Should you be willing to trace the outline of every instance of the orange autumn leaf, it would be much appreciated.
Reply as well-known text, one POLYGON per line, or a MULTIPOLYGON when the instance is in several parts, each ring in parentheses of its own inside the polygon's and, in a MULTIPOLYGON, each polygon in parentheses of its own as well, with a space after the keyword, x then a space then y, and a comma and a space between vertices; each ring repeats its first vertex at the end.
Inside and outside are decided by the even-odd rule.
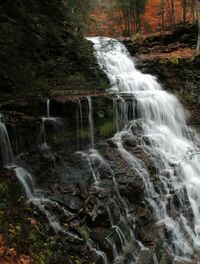
POLYGON ((6 246, 5 240, 4 240, 2 235, 0 233, 0 263, 3 264, 32 264, 32 263, 29 257, 25 255, 21 255, 19 256, 17 255, 17 251, 13 248, 8 248, 10 247, 6 246))

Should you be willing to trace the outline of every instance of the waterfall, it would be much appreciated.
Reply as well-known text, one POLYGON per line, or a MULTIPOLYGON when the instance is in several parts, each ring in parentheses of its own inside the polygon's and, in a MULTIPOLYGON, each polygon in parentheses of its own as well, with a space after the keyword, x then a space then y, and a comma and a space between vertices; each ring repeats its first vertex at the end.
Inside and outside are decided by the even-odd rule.
POLYGON ((47 198, 44 197, 42 190, 37 189, 32 175, 25 169, 22 167, 18 167, 14 168, 16 176, 23 187, 26 195, 27 201, 29 203, 31 203, 35 205, 44 215, 48 221, 50 226, 51 226, 55 233, 63 231, 62 230, 62 228, 57 218, 54 213, 50 212, 51 211, 46 208, 50 205, 55 208, 59 208, 59 205, 55 202, 53 202, 47 198))
POLYGON ((93 42, 96 56, 100 66, 109 78, 111 87, 108 92, 116 95, 121 104, 120 109, 115 102, 117 120, 116 121, 116 126, 118 130, 120 129, 120 114, 123 120, 123 131, 119 131, 113 138, 118 148, 120 154, 128 164, 128 166, 132 165, 141 177, 144 183, 148 201, 154 209, 158 223, 163 222, 168 231, 172 233, 171 239, 172 249, 175 256, 182 256, 189 257, 200 245, 200 157, 198 156, 199 150, 188 135, 184 111, 183 107, 175 96, 163 90, 156 77, 148 74, 144 74, 135 68, 134 58, 133 60, 124 45, 113 39, 101 37, 87 38, 93 42), (131 127, 136 121, 128 122, 128 110, 123 98, 129 98, 134 97, 136 104, 132 109, 133 113, 137 113, 137 117, 142 126, 142 138, 148 139, 148 145, 145 141, 141 141, 141 147, 150 149, 150 152, 161 159, 169 176, 165 178, 161 176, 163 168, 158 164, 158 172, 164 185, 164 190, 160 199, 154 199, 159 195, 154 188, 147 171, 146 172, 143 164, 135 156, 123 147, 122 136, 133 134, 131 127), (167 209, 167 202, 171 193, 176 193, 182 206, 178 221, 173 218, 169 213, 167 209), (187 210, 183 195, 185 189, 187 194, 194 217, 194 228, 184 215, 184 211, 187 210))
POLYGON ((41 147, 44 149, 48 149, 49 147, 49 145, 47 143, 47 138, 46 123, 50 123, 56 129, 60 124, 61 126, 61 119, 57 117, 52 117, 50 114, 50 99, 47 99, 46 104, 46 117, 41 117, 41 121, 40 135, 40 139, 42 142, 41 147))
POLYGON ((83 112, 82 108, 81 99, 77 98, 78 107, 79 109, 80 123, 80 128, 83 129, 83 112))
POLYGON ((47 99, 47 116, 49 119, 50 115, 50 99, 47 99))
MULTIPOLYGON (((76 113, 76 126, 77 148, 80 149, 80 137, 83 126, 84 117, 87 116, 88 133, 86 137, 90 139, 89 149, 78 151, 68 159, 67 154, 60 151, 54 156, 47 144, 50 140, 51 131, 47 131, 50 126, 60 124, 60 119, 51 115, 49 98, 47 101, 41 123, 42 142, 45 150, 41 149, 41 161, 35 169, 34 155, 32 159, 31 153, 21 154, 15 162, 14 171, 24 190, 28 203, 32 203, 45 216, 55 233, 67 234, 66 239, 76 245, 72 238, 81 239, 81 246, 86 243, 90 251, 94 253, 98 263, 109 264, 188 263, 199 250, 200 246, 200 159, 198 155, 200 151, 193 141, 186 125, 184 110, 177 98, 173 95, 163 91, 162 87, 154 76, 141 73, 136 67, 133 59, 123 45, 112 38, 89 38, 94 44, 95 54, 100 66, 109 78, 111 87, 107 92, 113 101, 113 113, 116 117, 116 132, 113 137, 105 142, 94 142, 98 135, 99 126, 95 129, 94 114, 95 108, 90 96, 85 97, 86 113, 82 110, 81 100, 77 98, 76 113), (33 172, 38 173, 38 180, 40 175, 39 167, 42 171, 41 186, 38 186, 33 172), (43 163, 42 156, 47 166, 52 161, 54 166, 47 168, 42 168, 43 163), (163 253, 169 253, 170 262, 163 257, 163 253), (58 188, 55 192, 51 185, 58 188)), ((13 157, 8 135, 6 128, 0 117, 0 146, 3 165, 7 167, 14 164, 13 157)))
POLYGON ((83 131, 83 115, 82 106, 80 98, 77 98, 76 116, 77 128, 77 149, 81 148, 80 147, 80 140, 81 134, 83 131))
POLYGON ((88 106, 88 120, 90 132, 90 137, 91 147, 94 148, 94 132, 93 117, 93 111, 92 104, 92 100, 90 96, 87 96, 88 106))
POLYGON ((5 124, 1 121, 2 116, 0 113, 0 147, 1 153, 2 163, 4 167, 9 167, 13 165, 14 164, 14 160, 12 151, 8 134, 5 124))
MULTIPOLYGON (((0 113, 0 149, 2 158, 3 166, 13 170, 13 167, 17 178, 23 187, 28 203, 32 202, 35 206, 37 206, 42 213, 46 216, 50 225, 54 230, 56 232, 62 231, 62 229, 59 223, 54 215, 45 208, 48 203, 53 203, 48 199, 44 198, 41 190, 39 194, 38 191, 35 185, 33 176, 25 169, 23 167, 17 166, 17 160, 15 165, 14 163, 14 159, 12 150, 7 130, 5 125, 1 120, 2 116, 0 113)), ((58 206, 54 201, 54 207, 58 206)))

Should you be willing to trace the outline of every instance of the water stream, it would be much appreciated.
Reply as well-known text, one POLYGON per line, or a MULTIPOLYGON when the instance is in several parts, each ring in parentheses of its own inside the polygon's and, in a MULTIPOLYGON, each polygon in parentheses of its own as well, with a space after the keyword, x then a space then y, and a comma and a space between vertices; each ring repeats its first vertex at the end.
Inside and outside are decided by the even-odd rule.
MULTIPOLYGON (((93 103, 90 96, 86 97, 87 106, 86 113, 83 112, 81 101, 77 99, 76 118, 77 154, 82 160, 88 169, 84 175, 88 177, 87 187, 96 197, 97 202, 91 212, 86 212, 91 215, 91 220, 94 224, 100 213, 107 215, 108 225, 104 241, 100 248, 97 242, 89 244, 89 249, 96 254, 100 263, 106 264, 110 263, 119 264, 146 264, 141 257, 150 254, 150 249, 142 243, 137 235, 137 223, 129 207, 128 199, 122 196, 115 169, 125 164, 125 172, 117 172, 117 175, 129 172, 134 178, 143 183, 145 199, 141 202, 149 208, 155 225, 151 228, 159 229, 161 226, 169 236, 167 238, 163 236, 163 243, 168 251, 172 252, 174 260, 185 261, 191 258, 200 247, 200 163, 199 148, 195 143, 187 126, 183 107, 175 96, 164 91, 155 77, 138 71, 133 60, 124 46, 115 39, 95 37, 88 39, 94 43, 95 54, 100 66, 109 78, 111 87, 108 91, 113 100, 113 111, 115 115, 116 132, 110 140, 114 146, 112 150, 116 159, 115 163, 110 158, 109 151, 96 149, 96 141, 93 103), (83 128, 83 118, 87 114, 88 127, 90 138, 90 149, 80 150, 80 135, 83 128), (150 158, 155 167, 153 176, 144 160, 131 149, 131 145, 125 146, 125 140, 132 144, 150 158), (175 208, 173 200, 175 196, 179 208, 175 208), (159 183, 156 187, 154 176, 159 178, 159 183), (140 134, 135 128, 139 123, 140 134), (192 212, 188 217, 190 208, 192 212)), ((38 187, 33 175, 23 167, 15 165, 16 176, 23 187, 28 201, 34 204, 45 216, 55 232, 65 232, 57 216, 44 205, 50 205, 54 208, 65 211, 64 207, 46 197, 44 191, 38 187)), ((6 126, 0 119, 0 146, 3 166, 8 167, 14 165, 14 160, 6 126)), ((46 121, 57 125, 59 118, 51 117, 50 110, 50 100, 46 101, 46 117, 42 117, 43 151, 51 151, 47 144, 46 121)), ((152 263, 159 263, 154 253, 151 259, 152 263)), ((81 171, 76 168, 76 174, 81 171)), ((104 149, 109 149, 108 145, 104 149)), ((82 178, 80 182, 86 180, 82 178)))
MULTIPOLYGON (((110 81, 112 88, 108 91, 116 94, 120 98, 125 95, 128 96, 132 94, 137 102, 137 112, 142 124, 143 132, 143 137, 148 138, 152 153, 159 156, 165 165, 165 169, 169 170, 169 177, 166 181, 164 193, 168 194, 174 191, 178 196, 184 208, 184 198, 182 197, 180 189, 186 189, 187 193, 194 216, 194 229, 192 229, 190 223, 185 218, 183 213, 181 213, 179 222, 175 221, 169 214, 166 207, 167 204, 165 195, 160 201, 155 201, 156 193, 147 173, 142 173, 145 169, 140 161, 137 159, 123 147, 122 134, 126 134, 130 133, 129 126, 125 126, 123 132, 119 132, 113 137, 117 144, 119 152, 128 163, 133 166, 142 177, 146 187, 147 196, 150 203, 154 208, 158 221, 163 220, 167 228, 173 233, 172 240, 174 254, 180 254, 187 256, 191 254, 194 248, 199 247, 200 243, 200 179, 200 160, 199 155, 195 155, 197 149, 187 132, 187 128, 184 111, 178 100, 175 96, 164 91, 154 76, 142 73, 136 69, 134 61, 124 46, 116 40, 107 38, 96 37, 88 39, 94 43, 95 54, 101 67, 107 75, 110 81), (184 238, 183 232, 186 232, 193 242, 192 245, 184 238), (192 159, 189 153, 193 153, 192 159)), ((119 112, 116 117, 119 118, 119 112)), ((126 120, 123 125, 127 124, 126 120)), ((124 102, 124 110, 126 106, 124 102)))
POLYGON ((0 147, 1 153, 2 165, 5 167, 9 167, 13 165, 14 163, 14 159, 12 151, 8 134, 5 124, 2 121, 3 116, 0 113, 0 147))
POLYGON ((87 97, 88 105, 88 120, 90 133, 90 137, 91 147, 94 148, 94 131, 93 116, 93 111, 92 104, 92 100, 90 96, 87 97))
POLYGON ((44 149, 48 149, 49 147, 48 143, 47 142, 47 134, 46 127, 47 123, 51 124, 54 128, 55 131, 61 124, 61 119, 57 117, 52 117, 50 114, 50 99, 47 99, 46 104, 46 116, 41 117, 41 122, 40 137, 41 143, 42 141, 41 147, 44 149))

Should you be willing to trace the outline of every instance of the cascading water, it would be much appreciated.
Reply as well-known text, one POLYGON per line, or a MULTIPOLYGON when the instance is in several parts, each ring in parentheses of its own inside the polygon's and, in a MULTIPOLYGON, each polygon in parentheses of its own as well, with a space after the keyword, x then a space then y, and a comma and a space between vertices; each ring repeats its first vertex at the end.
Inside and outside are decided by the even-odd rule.
POLYGON ((50 99, 47 99, 47 118, 51 117, 50 116, 50 99))
POLYGON ((48 149, 49 147, 47 143, 47 136, 46 127, 46 123, 48 123, 52 124, 55 128, 59 125, 61 125, 61 121, 60 118, 55 117, 51 117, 50 114, 50 99, 47 99, 46 104, 46 115, 47 115, 46 117, 42 117, 41 120, 42 120, 40 132, 40 136, 42 143, 41 147, 44 149, 48 149))
MULTIPOLYGON (((57 203, 43 197, 43 193, 42 190, 36 189, 36 188, 33 177, 27 170, 20 166, 19 167, 16 160, 16 165, 14 162, 14 158, 7 130, 5 125, 1 120, 2 116, 0 113, 0 147, 3 165, 3 166, 8 168, 9 169, 14 169, 16 176, 23 187, 28 201, 30 203, 32 203, 39 208, 40 211, 45 215, 55 232, 62 231, 62 228, 54 215, 45 208, 45 204, 50 204, 55 207, 59 207, 57 203)), ((49 111, 46 112, 49 113, 49 111)))
MULTIPOLYGON (((16 158, 14 170, 19 181, 22 185, 28 201, 35 205, 48 220, 51 227, 57 232, 67 234, 67 238, 85 239, 87 250, 93 252, 98 264, 152 264, 165 263, 181 264, 189 263, 200 247, 200 160, 198 156, 199 150, 194 144, 185 122, 184 112, 176 97, 163 91, 155 77, 142 73, 136 69, 132 59, 124 46, 115 40, 107 38, 89 38, 94 44, 96 55, 100 65, 110 80, 111 88, 108 92, 112 94, 114 105, 113 112, 116 116, 116 134, 110 139, 99 144, 94 144, 99 130, 94 128, 93 112, 94 104, 90 96, 86 97, 87 107, 85 113, 79 98, 76 109, 78 150, 80 134, 87 116, 90 139, 90 149, 79 151, 73 156, 62 160, 59 153, 54 156, 47 144, 46 135, 46 123, 57 124, 60 120, 50 115, 50 99, 46 103, 46 116, 42 118, 43 145, 46 149, 40 148, 46 164, 53 163, 52 169, 41 168, 39 163, 36 171, 31 161, 29 166, 40 175, 38 167, 44 175, 46 171, 49 179, 53 175, 53 181, 46 179, 41 182, 41 186, 36 187, 36 180, 28 168, 16 165, 23 164, 23 158, 21 162, 16 158), (162 249, 169 253, 170 261, 165 260, 162 256, 162 249), (154 241, 151 236, 157 237, 158 244, 150 244, 154 241), (57 185, 57 177, 61 174, 62 182, 57 185)), ((7 131, 5 126, 0 120, 0 146, 2 153, 4 166, 13 165, 12 151, 10 145, 7 131)), ((25 164, 33 157, 24 156, 25 164)))
POLYGON ((83 131, 83 112, 82 108, 81 99, 79 98, 77 98, 76 116, 77 128, 77 149, 80 149, 80 140, 81 134, 83 131))
POLYGON ((93 118, 92 114, 93 116, 92 100, 90 96, 87 97, 88 105, 88 120, 90 132, 90 137, 91 147, 94 148, 94 129, 93 118))
POLYGON ((9 167, 13 165, 14 164, 14 160, 12 150, 10 144, 10 142, 7 130, 5 124, 1 121, 2 117, 1 113, 0 116, 0 148, 1 152, 2 164, 4 167, 9 167))
MULTIPOLYGON (((131 124, 118 133, 113 137, 113 141, 117 144, 118 150, 129 166, 132 165, 143 180, 149 202, 155 211, 158 223, 163 222, 167 229, 172 233, 170 243, 175 256, 186 257, 190 256, 200 245, 200 211, 199 207, 200 201, 200 159, 194 147, 194 144, 187 132, 187 128, 183 109, 176 97, 162 90, 161 86, 153 75, 144 74, 137 70, 133 60, 124 46, 116 40, 108 38, 96 37, 95 38, 87 38, 94 43, 95 54, 100 65, 109 78, 111 86, 108 92, 115 93, 120 98, 124 96, 135 96, 136 104, 137 119, 141 121, 143 133, 142 138, 148 139, 148 144, 144 141, 140 144, 145 148, 149 148, 151 153, 159 157, 164 165, 165 169, 168 173, 168 177, 162 179, 164 189, 161 195, 157 193, 152 184, 149 177, 148 172, 144 173, 143 164, 123 147, 122 137, 127 134, 131 134, 131 124), (179 217, 179 221, 173 219, 167 209, 167 201, 172 193, 176 193, 183 207, 179 217), (186 189, 194 217, 194 227, 189 223, 184 214, 187 209, 184 204, 184 200, 183 193, 186 189), (189 153, 193 153, 192 158, 189 153), (160 198, 156 199, 158 194, 160 198)), ((161 174, 164 169, 158 166, 158 172, 161 174)), ((116 109, 117 118, 119 119, 119 113, 116 109)), ((117 127, 119 130, 119 123, 117 119, 117 127)), ((132 109, 134 113, 136 109, 132 109)))

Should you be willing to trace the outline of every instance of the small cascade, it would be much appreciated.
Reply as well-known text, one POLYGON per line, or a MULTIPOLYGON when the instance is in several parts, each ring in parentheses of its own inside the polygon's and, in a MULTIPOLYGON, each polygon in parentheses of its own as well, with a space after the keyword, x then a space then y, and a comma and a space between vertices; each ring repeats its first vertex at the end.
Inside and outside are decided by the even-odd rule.
POLYGON ((42 139, 42 143, 43 141, 42 146, 42 148, 46 149, 50 147, 47 145, 46 132, 45 125, 45 121, 48 119, 44 117, 42 117, 41 131, 42 139))
POLYGON ((76 119, 77 133, 76 131, 77 137, 77 149, 80 149, 80 119, 79 121, 80 117, 79 116, 79 112, 77 108, 76 109, 76 119))
POLYGON ((10 167, 14 165, 14 160, 12 151, 8 134, 5 124, 2 121, 2 117, 3 117, 0 113, 0 145, 1 153, 2 165, 5 167, 10 167))
POLYGON ((93 247, 88 243, 88 244, 90 251, 94 252, 98 258, 98 261, 100 258, 103 263, 104 264, 109 264, 109 262, 105 253, 105 252, 102 251, 93 247))
POLYGON ((33 177, 27 170, 22 167, 16 166, 14 170, 16 175, 16 176, 23 187, 25 193, 27 198, 27 202, 30 203, 34 204, 43 214, 47 219, 54 232, 62 232, 63 230, 56 216, 51 212, 47 209, 47 205, 51 205, 52 208, 56 208, 60 209, 60 206, 55 202, 53 202, 47 198, 44 197, 43 191, 37 188, 33 177))
POLYGON ((77 98, 79 112, 80 120, 80 128, 83 129, 83 112, 82 108, 81 99, 79 98, 77 98))
POLYGON ((122 128, 126 126, 127 122, 127 104, 125 100, 119 95, 117 95, 117 98, 115 102, 116 111, 115 109, 116 117, 116 123, 117 131, 121 130, 122 128))
POLYGON ((83 159, 85 159, 88 165, 92 176, 94 181, 94 185, 98 185, 99 181, 97 176, 93 168, 92 163, 92 157, 91 157, 96 150, 92 149, 87 150, 89 151, 78 151, 76 152, 77 154, 82 156, 83 159))
POLYGON ((92 100, 90 96, 87 96, 88 106, 88 120, 90 132, 90 137, 91 147, 94 148, 94 131, 93 116, 93 111, 92 104, 92 100))
POLYGON ((116 127, 117 132, 118 132, 124 128, 128 123, 129 121, 134 119, 135 115, 135 105, 134 98, 132 97, 125 99, 120 94, 116 94, 116 98, 113 99, 113 108, 114 106, 113 112, 115 113, 116 127))
POLYGON ((42 117, 41 120, 42 120, 40 132, 40 138, 42 142, 41 148, 42 147, 44 149, 48 149, 49 147, 47 143, 47 138, 46 123, 50 123, 55 129, 59 126, 61 125, 61 119, 57 117, 51 117, 50 114, 50 99, 47 99, 46 106, 46 117, 42 117))
POLYGON ((50 99, 47 99, 47 118, 51 117, 50 116, 50 99))
POLYGON ((76 116, 77 128, 77 149, 80 149, 80 140, 81 134, 83 131, 83 115, 82 106, 80 98, 77 98, 76 116))
MULTIPOLYGON (((32 203, 39 208, 39 209, 46 217, 47 218, 50 225, 54 230, 56 232, 62 231, 62 229, 58 221, 55 216, 51 212, 47 210, 45 205, 53 202, 48 199, 44 198, 42 190, 37 189, 34 180, 33 176, 25 169, 23 167, 17 166, 17 160, 15 165, 14 160, 14 159, 12 151, 8 134, 7 130, 5 125, 0 118, 0 149, 2 156, 3 166, 8 168, 11 169, 15 168, 14 169, 16 176, 23 187, 25 193, 27 198, 27 203, 32 203)), ((54 208, 60 206, 56 203, 53 204, 54 208)))

